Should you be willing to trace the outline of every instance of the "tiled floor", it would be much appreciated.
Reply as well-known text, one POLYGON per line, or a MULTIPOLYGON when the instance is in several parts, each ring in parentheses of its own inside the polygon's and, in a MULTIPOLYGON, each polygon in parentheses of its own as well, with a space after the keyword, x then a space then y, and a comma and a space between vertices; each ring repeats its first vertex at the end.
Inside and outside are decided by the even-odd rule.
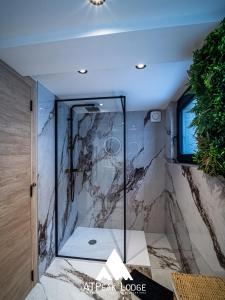
MULTIPOLYGON (((139 299, 130 293, 124 294, 124 292, 120 290, 120 285, 118 285, 118 289, 114 290, 108 288, 92 293, 87 289, 85 284, 96 283, 96 278, 102 267, 106 265, 103 263, 80 260, 75 260, 56 258, 48 269, 46 273, 41 277, 40 281, 33 289, 27 297, 26 300, 87 300, 91 299, 102 300, 135 300, 139 299)), ((135 267, 146 275, 150 273, 150 267, 135 267)))
MULTIPOLYGON (((85 300, 93 299, 102 300, 137 300, 138 298, 131 293, 124 294, 119 287, 115 290, 107 289, 107 288, 92 294, 86 289, 84 289, 86 282, 92 282, 96 283, 96 278, 105 263, 81 260, 57 258, 53 262, 45 274, 31 292, 25 300, 85 300)), ((180 270, 179 264, 177 262, 175 256, 165 235, 159 234, 147 234, 146 238, 148 246, 148 251, 151 263, 151 266, 143 266, 131 265, 127 266, 129 270, 133 269, 137 269, 144 274, 152 278, 164 286, 172 289, 170 276, 171 272, 180 270)), ((132 242, 134 249, 139 242, 137 239, 136 242, 132 242)))
MULTIPOLYGON (((116 249, 121 258, 123 259, 124 253, 124 231, 117 229, 89 228, 87 227, 78 227, 73 234, 68 240, 58 254, 66 256, 71 256, 96 259, 102 259, 107 260, 112 251, 116 249), (92 246, 87 242, 94 239, 98 242, 92 246)), ((135 265, 139 265, 150 266, 149 258, 144 231, 127 230, 127 264, 135 265)))

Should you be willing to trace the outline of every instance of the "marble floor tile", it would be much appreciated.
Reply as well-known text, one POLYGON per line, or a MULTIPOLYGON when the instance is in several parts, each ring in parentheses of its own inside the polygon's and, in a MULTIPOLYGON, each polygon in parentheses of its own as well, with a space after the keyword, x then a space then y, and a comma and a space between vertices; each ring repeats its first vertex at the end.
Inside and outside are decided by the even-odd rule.
POLYGON ((166 234, 162 233, 145 233, 145 234, 147 245, 150 245, 154 247, 163 247, 170 248, 172 249, 170 244, 167 238, 166 234))
POLYGON ((165 234, 149 233, 145 233, 148 250, 151 264, 151 269, 152 279, 168 289, 173 290, 172 285, 172 279, 171 274, 174 272, 178 272, 182 271, 182 269, 170 244, 165 234))
POLYGON ((41 283, 37 283, 34 288, 33 288, 29 294, 26 299, 33 300, 47 300, 47 294, 46 296, 45 291, 41 283))
POLYGON ((130 265, 126 265, 128 270, 130 273, 134 270, 136 270, 141 273, 147 277, 151 279, 152 278, 151 267, 145 266, 130 265))
MULTIPOLYGON (((86 300, 94 299, 99 300, 137 300, 138 298, 133 294, 129 292, 125 294, 121 291, 120 286, 112 291, 111 289, 106 287, 104 290, 99 290, 92 293, 88 290, 84 289, 85 283, 90 282, 95 283, 99 282, 96 279, 103 266, 105 266, 104 262, 89 261, 73 259, 56 258, 47 270, 45 274, 40 278, 40 282, 36 285, 27 297, 26 300, 86 300)), ((150 259, 152 262, 152 266, 148 265, 138 265, 136 259, 136 264, 127 264, 128 271, 130 272, 135 269, 167 288, 172 289, 171 273, 175 271, 174 269, 179 266, 176 261, 172 264, 174 258, 172 254, 170 245, 165 235, 147 234, 146 237, 148 244, 148 251, 151 246, 149 253, 150 259), (170 265, 161 264, 169 261, 170 265), (151 252, 153 248, 155 252, 151 252)), ((134 231, 129 231, 127 241, 129 246, 128 250, 130 261, 135 261, 135 254, 132 258, 132 254, 136 253, 136 258, 142 251, 143 245, 140 247, 143 237, 144 232, 134 231), (129 252, 129 247, 133 250, 129 252)), ((142 262, 145 260, 138 260, 142 262)))
POLYGON ((181 269, 179 262, 177 260, 175 255, 170 249, 166 248, 159 248, 148 246, 148 248, 151 264, 152 268, 160 269, 165 270, 169 270, 178 272, 182 270, 181 269))
MULTIPOLYGON (((94 228, 84 227, 78 227, 62 248, 59 253, 60 255, 80 257, 98 259, 103 259, 107 260, 113 249, 116 249, 119 255, 123 258, 124 252, 124 231, 117 229, 94 228), (92 246, 87 242, 94 239, 98 242, 92 246)), ((137 265, 150 266, 150 263, 147 248, 144 232, 143 231, 127 230, 127 264, 133 265, 137 265)))
POLYGON ((175 252, 173 251, 171 246, 165 234, 158 234, 152 233, 148 234, 147 232, 146 236, 147 246, 149 254, 152 269, 157 269, 174 271, 178 272, 181 271, 181 267, 179 263, 176 258, 175 252))
POLYGON ((146 266, 150 266, 150 262, 147 247, 144 231, 127 230, 127 264, 133 265, 146 266))
MULTIPOLYGON (((138 298, 133 294, 129 292, 125 293, 120 289, 120 282, 117 282, 116 288, 113 290, 105 285, 105 289, 99 290, 92 293, 88 290, 84 288, 86 283, 97 283, 96 277, 101 269, 105 264, 103 263, 80 260, 56 258, 46 272, 40 279, 40 281, 33 289, 27 297, 26 300, 85 300, 93 299, 100 300, 137 300, 138 298)), ((145 267, 129 266, 128 268, 130 271, 135 268, 142 272, 144 274, 150 277, 151 276, 150 267, 145 267)))
POLYGON ((173 290, 172 283, 172 279, 171 275, 174 271, 159 269, 153 269, 153 268, 151 269, 152 275, 152 279, 163 286, 171 290, 171 291, 173 290))

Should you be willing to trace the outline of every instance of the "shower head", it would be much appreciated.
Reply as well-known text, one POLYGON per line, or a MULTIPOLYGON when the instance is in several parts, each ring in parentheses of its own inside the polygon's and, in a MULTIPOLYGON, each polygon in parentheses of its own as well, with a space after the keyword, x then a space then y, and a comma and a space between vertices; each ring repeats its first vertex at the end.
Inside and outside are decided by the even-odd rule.
POLYGON ((75 112, 82 113, 82 112, 95 113, 100 112, 100 106, 97 104, 92 104, 88 103, 86 104, 80 104, 74 105, 71 107, 77 111, 75 112))
POLYGON ((87 111, 92 113, 99 112, 100 112, 100 110, 99 106, 98 106, 94 104, 92 105, 94 106, 84 106, 87 111))

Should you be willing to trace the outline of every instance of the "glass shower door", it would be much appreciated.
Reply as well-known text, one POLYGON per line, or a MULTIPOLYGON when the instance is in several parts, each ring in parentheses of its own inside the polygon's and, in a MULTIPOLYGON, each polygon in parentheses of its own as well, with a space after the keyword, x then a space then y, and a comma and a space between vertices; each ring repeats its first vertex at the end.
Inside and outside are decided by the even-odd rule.
POLYGON ((60 101, 57 104, 57 142, 59 146, 57 151, 58 155, 57 162, 58 187, 57 192, 57 235, 58 255, 63 256, 99 260, 107 260, 114 248, 123 260, 125 260, 125 115, 124 98, 85 99, 60 101), (67 128, 63 129, 63 118, 67 128), (60 111, 68 111, 61 116, 60 111))

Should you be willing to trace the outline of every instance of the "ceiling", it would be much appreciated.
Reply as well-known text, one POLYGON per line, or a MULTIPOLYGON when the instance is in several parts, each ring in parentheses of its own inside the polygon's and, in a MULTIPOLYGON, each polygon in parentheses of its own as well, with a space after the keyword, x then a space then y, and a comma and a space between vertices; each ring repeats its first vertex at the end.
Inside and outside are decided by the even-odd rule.
POLYGON ((184 90, 187 79, 187 70, 191 64, 192 52, 201 45, 204 38, 222 19, 225 15, 225 0, 172 0, 168 1, 164 0, 107 0, 103 6, 97 7, 90 4, 88 0, 38 0, 16 0, 12 2, 7 0, 0 0, 0 58, 24 76, 31 76, 39 81, 60 98, 108 96, 123 95, 127 96, 127 110, 143 110, 165 108, 169 101, 176 100, 184 90), (140 62, 147 64, 147 68, 143 70, 137 70, 134 65, 140 62), (81 68, 87 68, 89 73, 82 75, 76 72, 81 68))

